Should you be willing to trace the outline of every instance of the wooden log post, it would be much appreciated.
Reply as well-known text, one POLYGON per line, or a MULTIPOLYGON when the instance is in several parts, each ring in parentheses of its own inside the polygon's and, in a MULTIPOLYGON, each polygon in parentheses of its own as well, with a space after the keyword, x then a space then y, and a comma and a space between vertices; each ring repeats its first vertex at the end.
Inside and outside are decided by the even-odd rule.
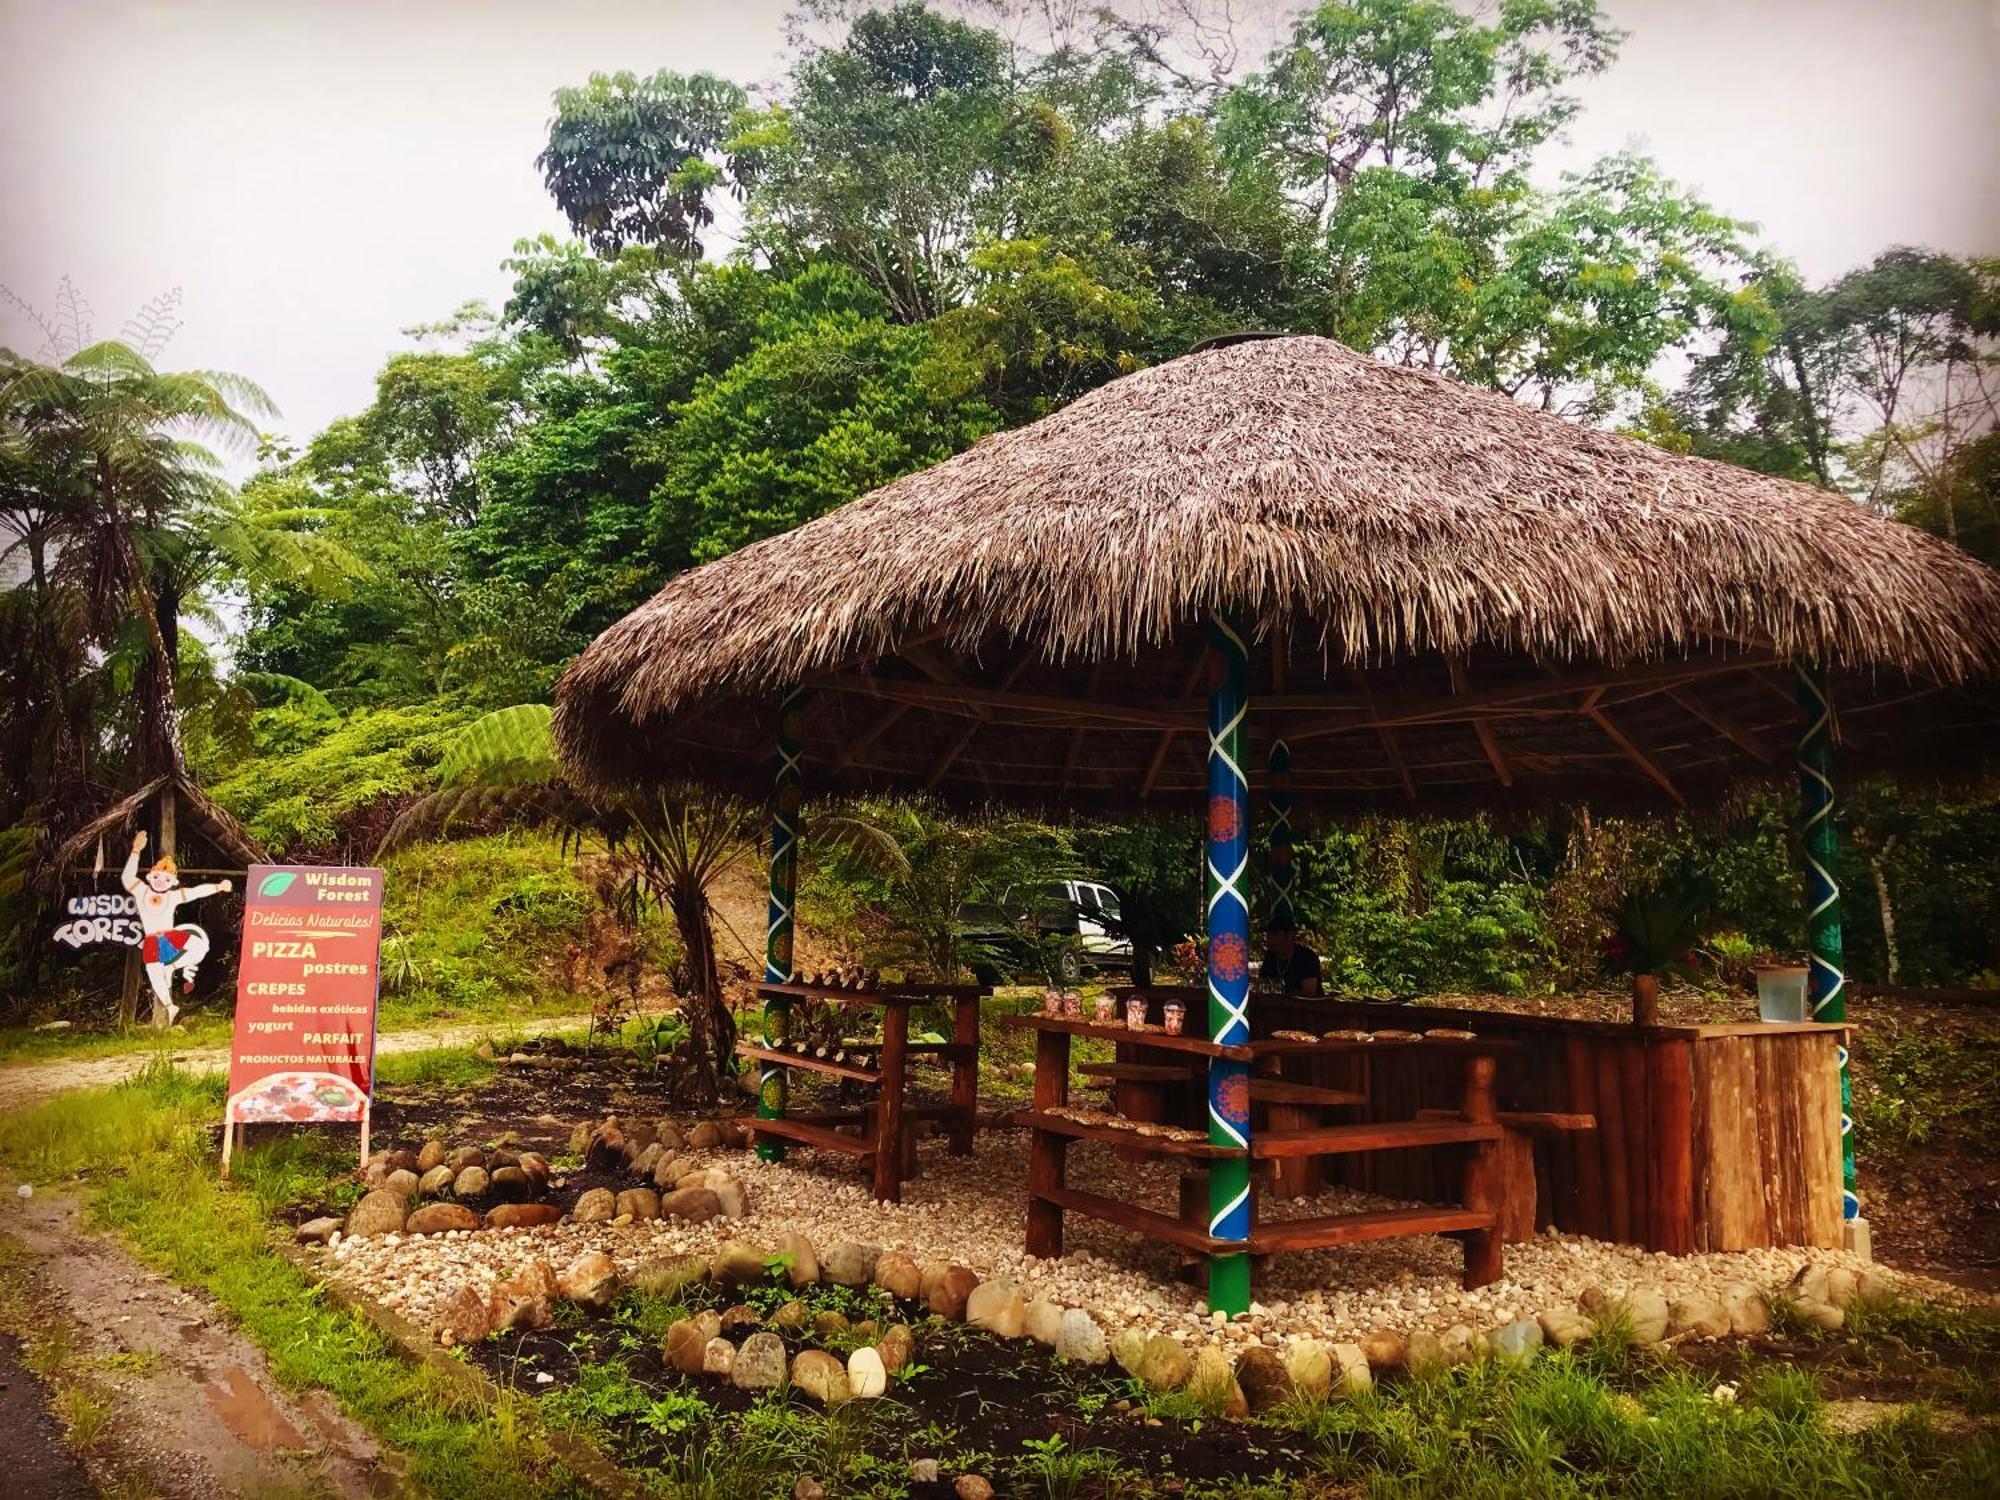
MULTIPOLYGON (((1497 1140, 1474 1143, 1466 1147, 1462 1187, 1462 1206, 1473 1211, 1498 1214, 1500 1210, 1500 1144, 1497 1140)), ((1464 1253, 1463 1285, 1469 1290, 1499 1281, 1504 1269, 1503 1235, 1497 1223, 1486 1228, 1466 1231, 1463 1237, 1464 1253)), ((1496 1062, 1491 1054, 1468 1056, 1464 1063, 1461 1112, 1468 1123, 1493 1124, 1498 1118, 1495 1084, 1496 1062)))
POLYGON ((954 1156, 967 1156, 972 1153, 977 1125, 978 1091, 978 1053, 981 1017, 981 997, 973 995, 958 998, 954 1006, 953 1045, 957 1048, 951 1068, 951 1103, 954 1111, 950 1133, 950 1150, 954 1156))
POLYGON ((905 1166, 904 1135, 906 1126, 903 1109, 907 1060, 909 1006, 891 1003, 883 1008, 883 1041, 879 1059, 880 1078, 875 1111, 874 1196, 880 1202, 900 1202, 902 1174, 905 1166))
MULTIPOLYGON (((1247 1045, 1250 970, 1248 880, 1249 787, 1244 765, 1245 739, 1243 728, 1248 709, 1246 647, 1241 633, 1219 616, 1210 621, 1209 634, 1214 671, 1209 702, 1206 885, 1208 1019, 1210 1038, 1218 1044, 1247 1045)), ((1217 1056, 1208 1063, 1210 1143, 1244 1150, 1246 1156, 1213 1160, 1209 1172, 1209 1235, 1222 1241, 1248 1241, 1252 1219, 1248 1152, 1251 1137, 1249 1071, 1247 1063, 1217 1056)), ((1208 1308, 1231 1316, 1249 1310, 1252 1268, 1247 1252, 1236 1250, 1210 1254, 1208 1308)))
MULTIPOLYGON (((1064 1189, 1069 1137, 1047 1130, 1030 1131, 1028 1199, 1027 1253, 1040 1258, 1061 1256, 1063 1248, 1063 1208, 1043 1196, 1064 1189)), ((1032 1106, 1038 1114, 1062 1106, 1067 1102, 1071 1036, 1064 1031, 1036 1031, 1036 1051, 1032 1106)))
MULTIPOLYGON (((800 691, 793 687, 780 699, 773 792, 765 978, 766 984, 789 984, 795 980, 794 937, 798 841, 802 800, 800 691)), ((781 1064, 766 1059, 760 1075, 757 1110, 759 1119, 783 1119, 787 1109, 787 1072, 781 1064)), ((790 1001, 768 998, 763 1013, 763 1045, 769 1049, 783 1050, 790 1036, 790 1001)), ((758 1140, 757 1153, 765 1161, 782 1161, 786 1150, 782 1140, 768 1137, 758 1140)))
MULTIPOLYGON (((1840 891, 1834 872, 1837 850, 1832 762, 1836 727, 1825 668, 1803 661, 1797 663, 1798 699, 1803 720, 1798 745, 1798 771, 1801 799, 1801 830, 1807 898, 1806 932, 1809 963, 1809 1000, 1814 1021, 1833 1023, 1846 1021, 1846 1007, 1840 891)), ((1848 1051, 1844 1035, 1838 1047, 1843 1220, 1859 1220, 1848 1051)))

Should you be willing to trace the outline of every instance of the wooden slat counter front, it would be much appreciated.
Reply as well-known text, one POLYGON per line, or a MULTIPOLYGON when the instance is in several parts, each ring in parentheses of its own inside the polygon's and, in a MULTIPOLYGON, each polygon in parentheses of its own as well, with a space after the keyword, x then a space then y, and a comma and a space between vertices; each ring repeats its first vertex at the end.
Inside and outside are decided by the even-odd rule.
MULTIPOLYGON (((1676 1254, 1793 1245, 1838 1247, 1841 1243, 1838 1045, 1845 1026, 1760 1024, 1649 1028, 1493 1011, 1257 996, 1251 1002, 1255 1031, 1452 1027, 1515 1043, 1499 1070, 1501 1110, 1594 1114, 1597 1129, 1549 1135, 1535 1144, 1539 1224, 1676 1254)), ((1448 1185, 1420 1152, 1329 1163, 1331 1179, 1396 1198, 1435 1199, 1448 1185)), ((1369 1086, 1364 1119, 1408 1119, 1420 1109, 1455 1106, 1458 1080, 1442 1068, 1369 1086)), ((1286 1076, 1333 1087, 1367 1087, 1365 1059, 1310 1058, 1288 1065, 1286 1076)))

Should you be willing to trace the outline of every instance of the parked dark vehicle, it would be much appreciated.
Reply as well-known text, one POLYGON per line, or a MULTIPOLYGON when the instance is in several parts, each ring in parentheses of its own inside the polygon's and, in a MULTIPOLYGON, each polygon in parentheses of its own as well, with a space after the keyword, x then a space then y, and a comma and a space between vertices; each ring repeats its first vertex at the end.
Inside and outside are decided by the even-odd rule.
POLYGON ((1073 984, 1092 971, 1128 968, 1132 960, 1132 944, 1124 932, 1119 897, 1109 885, 1087 880, 1063 880, 1027 891, 1008 890, 999 903, 968 906, 959 913, 965 933, 985 956, 974 961, 974 973, 981 983, 997 983, 1011 977, 1073 984))

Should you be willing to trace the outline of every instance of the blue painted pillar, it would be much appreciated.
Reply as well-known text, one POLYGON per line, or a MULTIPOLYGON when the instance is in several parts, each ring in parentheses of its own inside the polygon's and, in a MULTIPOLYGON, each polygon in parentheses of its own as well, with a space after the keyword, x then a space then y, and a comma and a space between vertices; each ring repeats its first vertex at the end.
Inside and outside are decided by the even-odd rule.
MULTIPOLYGON (((773 791, 765 983, 789 983, 796 977, 793 942, 802 783, 800 760, 802 746, 801 692, 793 687, 781 697, 773 791)), ((786 1114, 787 1074, 782 1065, 765 1061, 760 1074, 757 1113, 761 1119, 782 1119, 786 1114)), ((763 1018, 763 1040, 765 1047, 781 1048, 789 1037, 790 1002, 772 999, 766 1002, 763 1018)), ((766 1138, 758 1142, 757 1154, 766 1161, 783 1160, 784 1142, 766 1138)))
MULTIPOLYGON (((1246 648, 1241 633, 1229 622, 1217 617, 1209 626, 1210 643, 1219 664, 1209 702, 1206 886, 1208 1019, 1211 1039, 1220 1044, 1247 1044, 1250 969, 1248 879, 1249 788, 1244 765, 1244 727, 1248 705, 1246 648)), ((1248 1150, 1250 1138, 1249 1069, 1243 1062, 1213 1057, 1209 1066, 1209 1123, 1211 1144, 1248 1150)), ((1247 1241, 1250 1225, 1248 1156, 1212 1160, 1210 1170, 1210 1235, 1221 1240, 1247 1241)), ((1232 1315, 1249 1310, 1250 1266, 1248 1254, 1239 1250, 1212 1252, 1209 1273, 1209 1308, 1232 1315)))
MULTIPOLYGON (((1797 663, 1798 697, 1802 715, 1798 762, 1807 901, 1808 995, 1813 1020, 1832 1023, 1846 1020, 1840 891, 1833 871, 1838 850, 1832 775, 1834 716, 1825 669, 1803 661, 1797 663)), ((1859 1218, 1848 1050, 1843 1039, 1838 1053, 1840 1072, 1840 1129, 1843 1181, 1843 1218, 1859 1218)))

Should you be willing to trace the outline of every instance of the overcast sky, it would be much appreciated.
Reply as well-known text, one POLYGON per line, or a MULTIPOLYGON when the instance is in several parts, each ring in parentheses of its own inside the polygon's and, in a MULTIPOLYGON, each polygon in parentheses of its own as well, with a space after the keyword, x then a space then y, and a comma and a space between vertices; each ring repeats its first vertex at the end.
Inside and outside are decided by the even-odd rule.
MULTIPOLYGON (((498 266, 518 237, 564 229, 534 170, 553 90, 599 69, 718 71, 755 84, 780 69, 783 0, 406 0, 0 0, 0 285, 46 312, 65 273, 95 308, 97 336, 112 336, 140 303, 178 285, 184 323, 162 363, 233 370, 262 382, 284 411, 279 427, 299 439, 369 402, 374 374, 407 325, 442 317, 471 297, 503 301, 508 279, 498 266)), ((1832 275, 1899 241, 1973 253, 2000 251, 2000 0, 1607 0, 1606 9, 1631 34, 1618 65, 1585 91, 1587 107, 1562 154, 1565 166, 1637 144, 1726 211, 1760 222, 1764 238, 1818 276, 1832 275)), ((41 338, 17 308, 0 306, 0 343, 35 353, 41 338)))

